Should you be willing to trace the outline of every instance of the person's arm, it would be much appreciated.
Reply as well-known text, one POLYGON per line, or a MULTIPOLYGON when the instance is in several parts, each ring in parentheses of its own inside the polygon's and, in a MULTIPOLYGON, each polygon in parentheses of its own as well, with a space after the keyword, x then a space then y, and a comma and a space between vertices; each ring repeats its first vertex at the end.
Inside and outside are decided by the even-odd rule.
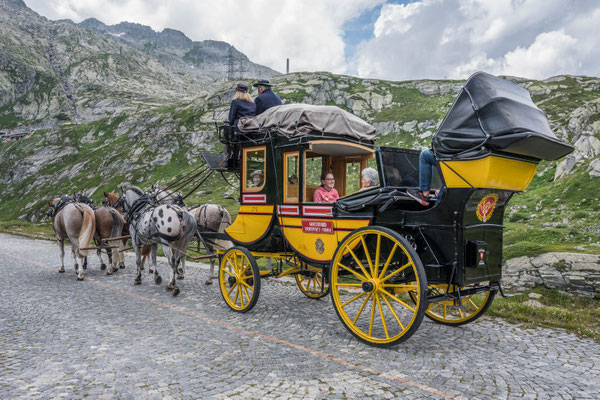
POLYGON ((235 111, 237 107, 236 103, 233 101, 232 101, 230 106, 229 115, 228 119, 229 125, 233 125, 233 124, 235 120, 235 111))
POLYGON ((256 113, 255 115, 257 116, 263 112, 264 110, 263 103, 262 105, 262 100, 259 95, 255 100, 256 109, 256 113))

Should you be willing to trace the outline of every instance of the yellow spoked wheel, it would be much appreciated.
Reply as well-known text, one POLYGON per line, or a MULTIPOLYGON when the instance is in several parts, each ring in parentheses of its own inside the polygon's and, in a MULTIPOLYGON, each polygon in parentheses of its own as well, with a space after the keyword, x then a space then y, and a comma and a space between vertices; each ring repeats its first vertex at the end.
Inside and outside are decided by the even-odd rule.
POLYGON ((329 293, 330 287, 328 282, 323 282, 323 272, 305 271, 295 274, 295 279, 298 286, 301 292, 308 297, 313 299, 317 299, 325 296, 329 293))
POLYGON ((404 341, 414 333, 422 321, 426 304, 423 300, 428 282, 420 259, 407 240, 397 233, 387 228, 374 226, 357 229, 345 238, 336 251, 330 267, 330 285, 333 304, 337 314, 346 328, 356 337, 367 344, 379 347, 389 347, 404 341), (410 292, 421 294, 412 300, 410 292))
MULTIPOLYGON (((457 326, 472 322, 485 313, 492 303, 496 295, 496 291, 486 291, 488 292, 465 296, 461 296, 461 304, 459 307, 458 300, 447 300, 431 303, 425 312, 427 317, 441 324, 457 326)), ((444 284, 429 285, 432 296, 456 292, 457 286, 444 284)), ((463 286, 459 289, 463 291, 474 288, 478 286, 487 286, 489 283, 463 286)))
POLYGON ((232 310, 244 313, 252 309, 258 299, 260 292, 260 275, 257 263, 253 255, 246 249, 242 247, 233 247, 226 251, 221 260, 219 271, 219 283, 222 296, 226 303, 232 310))

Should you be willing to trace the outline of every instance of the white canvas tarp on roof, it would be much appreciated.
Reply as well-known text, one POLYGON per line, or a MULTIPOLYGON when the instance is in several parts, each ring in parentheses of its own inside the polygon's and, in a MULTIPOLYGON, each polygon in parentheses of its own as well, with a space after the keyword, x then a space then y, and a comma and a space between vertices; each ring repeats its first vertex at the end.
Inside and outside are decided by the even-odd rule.
POLYGON ((303 136, 316 132, 327 134, 351 137, 362 141, 375 142, 375 128, 358 117, 335 106, 319 106, 303 104, 289 104, 270 108, 263 113, 255 117, 243 117, 239 119, 238 128, 241 133, 264 132, 274 129, 284 136, 292 138, 303 136))

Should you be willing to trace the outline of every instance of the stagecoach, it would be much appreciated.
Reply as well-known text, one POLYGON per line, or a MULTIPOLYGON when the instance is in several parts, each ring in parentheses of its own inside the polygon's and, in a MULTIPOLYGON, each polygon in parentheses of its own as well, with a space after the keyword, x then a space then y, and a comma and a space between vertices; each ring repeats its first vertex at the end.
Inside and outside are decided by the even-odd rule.
POLYGON ((261 278, 293 276, 301 292, 314 300, 330 294, 333 306, 342 323, 352 335, 369 345, 387 347, 403 342, 415 332, 425 316, 440 324, 456 326, 472 322, 485 313, 501 288, 504 211, 512 196, 527 188, 534 176, 539 161, 558 159, 573 150, 552 133, 545 114, 535 106, 526 90, 512 83, 485 73, 476 73, 468 79, 433 138, 432 146, 438 164, 434 171, 432 188, 440 190, 426 207, 408 194, 416 188, 419 177, 419 151, 388 147, 375 147, 375 130, 371 125, 337 107, 300 105, 286 105, 270 109, 257 117, 240 120, 236 134, 227 126, 219 127, 220 140, 232 150, 232 156, 224 162, 220 156, 206 154, 205 159, 212 169, 237 173, 240 179, 240 209, 235 221, 224 233, 205 233, 204 236, 231 240, 235 246, 219 252, 220 264, 218 278, 222 297, 232 310, 243 313, 252 310, 260 296, 261 278), (321 171, 331 171, 340 199, 334 203, 314 203, 312 194, 319 187, 321 171), (379 173, 380 186, 359 191, 360 170, 373 166, 379 173), (257 183, 251 178, 254 171, 261 171, 264 179, 257 183))

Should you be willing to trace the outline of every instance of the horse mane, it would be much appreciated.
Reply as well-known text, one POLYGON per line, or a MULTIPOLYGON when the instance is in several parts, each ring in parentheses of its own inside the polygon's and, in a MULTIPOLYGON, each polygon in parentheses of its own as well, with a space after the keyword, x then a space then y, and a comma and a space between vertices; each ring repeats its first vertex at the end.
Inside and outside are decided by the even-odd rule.
POLYGON ((138 187, 136 186, 132 186, 128 189, 133 191, 137 194, 141 196, 145 193, 138 187))

